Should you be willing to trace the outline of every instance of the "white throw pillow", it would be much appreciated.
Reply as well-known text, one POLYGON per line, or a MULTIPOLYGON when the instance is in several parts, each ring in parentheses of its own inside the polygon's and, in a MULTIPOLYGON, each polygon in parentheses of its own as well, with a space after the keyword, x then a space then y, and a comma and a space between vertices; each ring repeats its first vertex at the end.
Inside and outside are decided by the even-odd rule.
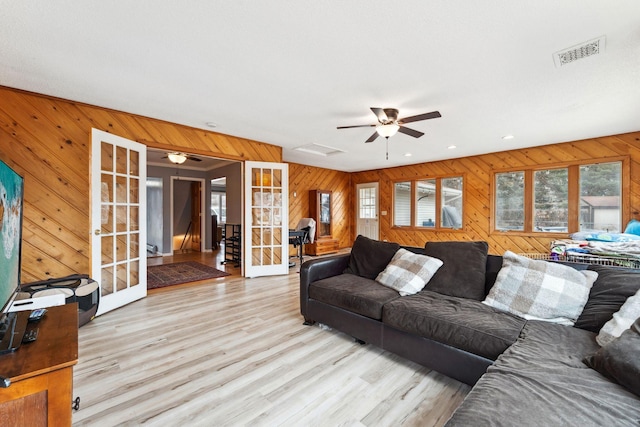
POLYGON ((591 287, 598 276, 596 272, 587 270, 579 271, 571 267, 557 263, 530 259, 508 251, 503 256, 503 266, 499 272, 495 283, 483 303, 492 307, 515 314, 529 320, 540 320, 572 326, 580 315, 588 299, 591 287))
POLYGON ((442 260, 424 255, 416 254, 400 247, 385 269, 376 277, 376 281, 383 285, 398 291, 401 296, 413 295, 423 289, 426 284, 443 264, 442 260))
POLYGON ((601 345, 599 346, 604 346, 620 336, 625 330, 629 329, 636 319, 640 318, 640 289, 633 296, 629 297, 621 307, 618 312, 614 313, 612 318, 603 326, 595 340, 601 345))

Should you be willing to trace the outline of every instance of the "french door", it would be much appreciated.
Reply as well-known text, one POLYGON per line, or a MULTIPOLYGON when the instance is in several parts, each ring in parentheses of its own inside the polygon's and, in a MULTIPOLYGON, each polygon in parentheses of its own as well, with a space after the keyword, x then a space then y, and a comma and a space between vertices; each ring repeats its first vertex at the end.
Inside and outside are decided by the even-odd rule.
POLYGON ((288 165, 283 163, 255 162, 245 161, 245 196, 244 247, 244 254, 243 261, 245 277, 287 274, 289 266, 288 243, 288 165))
POLYGON ((96 129, 92 129, 91 184, 91 242, 92 276, 100 285, 100 298, 97 315, 99 315, 142 298, 147 295, 146 256, 146 146, 96 129))

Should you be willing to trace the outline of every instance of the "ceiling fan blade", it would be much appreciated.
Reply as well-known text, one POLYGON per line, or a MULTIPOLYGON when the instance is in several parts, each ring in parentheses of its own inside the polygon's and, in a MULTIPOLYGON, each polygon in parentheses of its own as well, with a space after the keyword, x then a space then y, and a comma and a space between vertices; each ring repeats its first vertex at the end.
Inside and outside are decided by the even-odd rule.
POLYGON ((418 115, 409 117, 403 118, 399 120, 398 121, 399 124, 403 124, 418 121, 430 119, 437 118, 441 117, 441 115, 438 111, 434 111, 432 112, 418 115))
POLYGON ((376 116, 378 120, 380 123, 384 123, 389 120, 386 113, 384 109, 381 108, 371 107, 370 108, 376 116))
POLYGON ((362 125, 344 126, 338 126, 337 129, 345 129, 352 128, 369 127, 373 127, 377 125, 373 124, 370 124, 368 125, 362 125))
POLYGON ((418 138, 424 135, 424 133, 419 131, 414 130, 403 126, 399 126, 401 127, 397 131, 413 137, 418 138))
POLYGON ((365 142, 368 143, 373 142, 379 135, 376 130, 365 142))
POLYGON ((203 160, 199 158, 194 156, 189 156, 188 154, 187 158, 188 160, 200 162, 203 160))

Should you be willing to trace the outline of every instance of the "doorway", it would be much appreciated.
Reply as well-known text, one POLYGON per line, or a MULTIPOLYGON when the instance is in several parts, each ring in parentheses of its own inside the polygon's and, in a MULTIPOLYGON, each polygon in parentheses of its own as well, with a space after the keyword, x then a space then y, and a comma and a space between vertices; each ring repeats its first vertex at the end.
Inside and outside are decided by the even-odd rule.
POLYGON ((374 240, 379 239, 379 216, 378 211, 379 207, 378 196, 378 182, 357 184, 356 188, 357 200, 356 223, 356 233, 374 240))
POLYGON ((200 178, 176 176, 172 176, 170 196, 171 203, 170 210, 170 234, 172 237, 172 248, 173 252, 194 251, 203 252, 205 249, 203 236, 205 236, 205 223, 202 218, 205 218, 205 205, 203 202, 205 199, 205 180, 200 178))

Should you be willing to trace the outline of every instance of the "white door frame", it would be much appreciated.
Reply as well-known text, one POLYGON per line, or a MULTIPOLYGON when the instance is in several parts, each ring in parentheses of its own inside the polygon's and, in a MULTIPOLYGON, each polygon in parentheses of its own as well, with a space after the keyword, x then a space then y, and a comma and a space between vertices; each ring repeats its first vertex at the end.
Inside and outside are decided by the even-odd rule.
POLYGON ((184 176, 171 176, 170 185, 170 225, 171 247, 171 255, 174 251, 173 247, 174 229, 174 181, 197 181, 201 182, 201 234, 200 251, 205 252, 205 242, 206 238, 205 231, 205 216, 206 212, 205 191, 205 178, 200 178, 184 176))

